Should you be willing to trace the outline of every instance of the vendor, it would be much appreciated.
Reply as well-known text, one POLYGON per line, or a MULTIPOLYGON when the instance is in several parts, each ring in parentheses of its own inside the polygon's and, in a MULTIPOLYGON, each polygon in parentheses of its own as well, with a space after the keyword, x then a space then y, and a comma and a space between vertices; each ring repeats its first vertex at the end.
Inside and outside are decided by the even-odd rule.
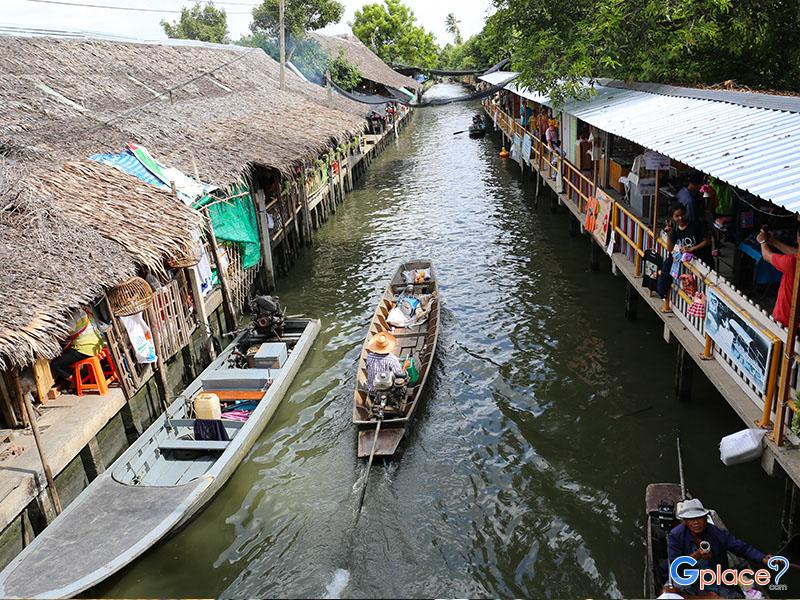
POLYGON ((71 367, 77 362, 98 354, 103 347, 103 343, 98 329, 94 322, 88 309, 81 307, 70 316, 71 326, 70 336, 64 345, 61 355, 51 361, 50 366, 55 380, 62 387, 66 386, 68 380, 72 375, 71 367))
POLYGON ((798 248, 800 244, 800 229, 796 234, 797 248, 776 240, 769 231, 762 229, 757 236, 757 239, 763 259, 782 273, 777 298, 772 314, 776 321, 788 327, 791 308, 798 248))
POLYGON ((704 221, 700 220, 689 221, 685 206, 679 202, 674 202, 669 209, 673 222, 664 229, 668 234, 667 248, 671 254, 676 247, 681 253, 689 253, 710 266, 712 265, 711 242, 711 235, 704 221))
POLYGON ((402 366, 398 357, 394 352, 397 348, 398 344, 397 340, 391 333, 385 332, 380 332, 373 336, 367 344, 366 348, 367 352, 366 363, 368 394, 372 397, 375 393, 374 383, 376 378, 380 373, 389 372, 399 376, 404 373, 402 366))

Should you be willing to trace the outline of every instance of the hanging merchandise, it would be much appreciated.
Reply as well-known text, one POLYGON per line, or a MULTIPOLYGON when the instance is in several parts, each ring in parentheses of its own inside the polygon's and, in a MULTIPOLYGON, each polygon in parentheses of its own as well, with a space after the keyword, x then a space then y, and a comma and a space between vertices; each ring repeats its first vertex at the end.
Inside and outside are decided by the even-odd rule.
POLYGON ((134 350, 137 362, 142 363, 156 363, 156 351, 150 327, 144 320, 141 312, 129 316, 120 316, 119 319, 123 324, 128 334, 132 346, 134 350))
POLYGON ((643 273, 642 286, 654 292, 657 291, 658 279, 661 274, 663 263, 662 257, 656 252, 652 250, 647 250, 643 257, 643 273))
POLYGON ((697 291, 692 296, 692 302, 687 311, 688 316, 693 317, 698 317, 701 319, 705 319, 706 309, 706 295, 702 292, 697 291))
POLYGON ((679 279, 682 289, 691 299, 697 291, 697 287, 694 275, 687 273, 685 273, 679 276, 679 279))

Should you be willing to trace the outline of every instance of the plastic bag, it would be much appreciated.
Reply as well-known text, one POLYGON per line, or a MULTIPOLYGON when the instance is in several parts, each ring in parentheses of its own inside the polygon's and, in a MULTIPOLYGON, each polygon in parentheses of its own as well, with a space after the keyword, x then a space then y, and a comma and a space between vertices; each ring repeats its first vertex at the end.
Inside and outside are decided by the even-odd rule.
POLYGON ((761 429, 746 429, 736 433, 723 437, 719 445, 721 461, 727 466, 735 465, 759 458, 763 451, 763 441, 766 431, 761 429))
POLYGON ((152 363, 156 362, 156 353, 155 346, 150 328, 142 317, 141 312, 134 315, 119 317, 125 327, 134 350, 137 362, 142 363, 152 363))
POLYGON ((408 376, 409 380, 409 386, 414 386, 419 382, 420 376, 419 372, 417 368, 415 359, 412 354, 405 360, 403 364, 403 369, 408 376))

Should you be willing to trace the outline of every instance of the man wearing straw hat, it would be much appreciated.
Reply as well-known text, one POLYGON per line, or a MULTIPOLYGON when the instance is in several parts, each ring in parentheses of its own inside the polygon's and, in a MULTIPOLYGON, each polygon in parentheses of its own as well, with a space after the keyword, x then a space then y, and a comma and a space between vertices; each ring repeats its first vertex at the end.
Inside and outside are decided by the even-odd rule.
POLYGON ((393 335, 387 332, 380 332, 373 336, 367 344, 367 355, 366 362, 368 391, 370 396, 374 396, 374 382, 377 375, 384 372, 390 372, 396 375, 402 375, 404 372, 398 357, 394 353, 397 347, 397 340, 393 335))
MULTIPOLYGON (((737 539, 728 531, 708 522, 709 512, 698 498, 694 498, 677 503, 677 517, 683 522, 671 530, 668 539, 668 559, 670 565, 679 556, 690 556, 698 561, 697 568, 715 569, 718 565, 722 571, 728 568, 728 552, 754 563, 762 563, 766 565, 771 555, 766 555, 748 543, 737 539)), ((706 586, 705 592, 712 591, 725 598, 739 598, 743 596, 738 588, 732 588, 722 585, 706 586)), ((699 589, 686 590, 694 594, 702 593, 699 589)))

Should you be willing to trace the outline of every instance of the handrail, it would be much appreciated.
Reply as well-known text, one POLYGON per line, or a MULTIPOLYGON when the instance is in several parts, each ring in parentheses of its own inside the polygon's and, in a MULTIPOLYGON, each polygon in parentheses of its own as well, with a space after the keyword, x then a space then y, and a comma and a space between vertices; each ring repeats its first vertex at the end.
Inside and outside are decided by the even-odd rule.
MULTIPOLYGON (((722 348, 715 348, 711 339, 705 332, 704 319, 688 315, 688 308, 694 300, 674 281, 664 304, 664 310, 675 314, 700 341, 705 343, 704 358, 711 359, 719 358, 718 362, 732 379, 736 380, 749 397, 761 405, 762 415, 759 425, 763 427, 769 424, 774 405, 781 362, 779 358, 780 351, 773 349, 774 353, 765 373, 766 381, 766 391, 757 390, 748 376, 727 362, 732 360, 722 348)), ((614 232, 631 250, 635 276, 641 276, 643 258, 647 248, 661 248, 662 257, 667 245, 658 233, 655 223, 646 223, 618 201, 612 198, 611 225, 614 232), (624 215, 626 223, 622 222, 620 215, 624 215)), ((729 297, 736 313, 766 333, 780 344, 781 339, 775 323, 769 324, 750 300, 709 267, 705 269, 695 264, 681 262, 679 273, 692 273, 695 277, 699 291, 705 291, 710 284, 725 297, 729 297), (758 317, 754 320, 752 311, 746 305, 751 304, 758 313, 758 317)), ((593 192, 595 184, 573 164, 559 154, 555 165, 552 164, 553 153, 538 136, 529 133, 533 139, 531 167, 538 171, 545 177, 557 169, 567 190, 573 192, 585 203, 589 197, 581 188, 581 181, 589 186, 589 194, 593 192), (577 174, 577 183, 571 178, 577 174)), ((493 117, 510 138, 518 131, 528 133, 512 118, 498 106, 493 106, 493 117)), ((796 353, 795 369, 800 362, 800 354, 796 353)), ((567 191, 567 201, 572 202, 571 193, 567 191)), ((582 202, 577 202, 578 210, 583 211, 582 202)), ((793 411, 798 409, 794 406, 789 406, 793 411)))

